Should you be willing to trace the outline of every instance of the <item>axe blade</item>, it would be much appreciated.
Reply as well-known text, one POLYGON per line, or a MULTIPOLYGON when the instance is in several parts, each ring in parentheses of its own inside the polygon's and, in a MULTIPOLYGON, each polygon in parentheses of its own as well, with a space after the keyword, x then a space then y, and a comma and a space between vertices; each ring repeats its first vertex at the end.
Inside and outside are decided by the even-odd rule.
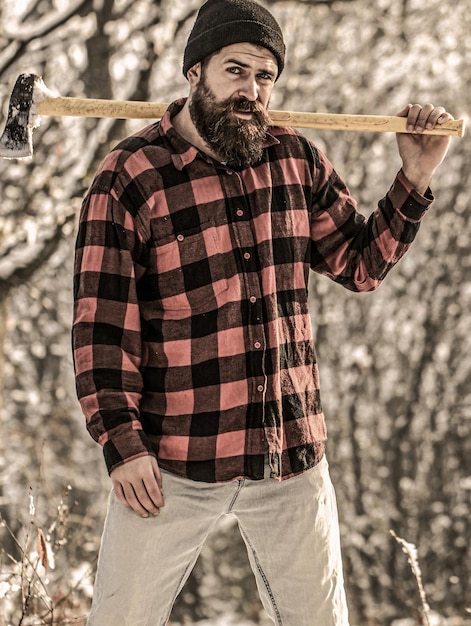
POLYGON ((21 74, 17 79, 13 88, 10 99, 7 119, 3 133, 0 139, 0 156, 6 158, 23 158, 31 156, 33 152, 32 133, 33 128, 30 122, 30 115, 33 104, 33 93, 36 76, 33 74, 21 74))

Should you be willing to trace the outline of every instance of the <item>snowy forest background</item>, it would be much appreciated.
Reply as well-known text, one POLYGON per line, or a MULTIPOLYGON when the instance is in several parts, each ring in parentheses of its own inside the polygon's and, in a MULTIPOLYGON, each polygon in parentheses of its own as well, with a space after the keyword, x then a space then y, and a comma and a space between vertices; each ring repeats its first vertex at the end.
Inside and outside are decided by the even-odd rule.
MULTIPOLYGON (((433 625, 471 625, 470 551, 471 431, 471 231, 469 206, 471 143, 470 134, 454 140, 447 158, 433 184, 436 200, 413 248, 376 294, 355 295, 318 276, 312 280, 312 312, 329 433, 328 454, 339 505, 351 626, 408 626, 424 623, 416 578, 391 531, 415 546, 433 625)), ((45 117, 34 135, 34 159, 0 162, 0 514, 0 625, 85 624, 109 485, 100 450, 88 437, 75 397, 70 346, 72 261, 76 221, 81 199, 101 158, 118 140, 148 122, 45 117)), ((471 81, 471 0, 444 3, 440 0, 264 0, 283 26, 288 48, 288 63, 272 97, 271 108, 368 114, 394 114, 408 102, 444 104, 457 118, 469 114, 471 81)), ((0 0, 0 116, 5 120, 9 93, 19 72, 42 74, 46 85, 64 95, 168 102, 188 91, 180 69, 183 47, 201 0, 0 0)), ((174 610, 171 624, 266 624, 242 542, 227 521, 214 533, 174 610)), ((356 197, 367 215, 390 186, 399 165, 393 134, 307 131, 334 163, 356 197)))

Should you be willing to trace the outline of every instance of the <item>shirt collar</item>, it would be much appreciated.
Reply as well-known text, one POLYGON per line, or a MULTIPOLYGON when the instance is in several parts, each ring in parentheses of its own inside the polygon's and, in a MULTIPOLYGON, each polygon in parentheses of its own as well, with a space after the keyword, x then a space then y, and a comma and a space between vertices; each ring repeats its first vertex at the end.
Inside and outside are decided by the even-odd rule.
MULTIPOLYGON (((203 154, 194 146, 181 137, 177 132, 173 126, 172 119, 183 107, 187 98, 181 98, 171 103, 161 119, 159 130, 161 135, 171 144, 171 157, 175 167, 181 171, 185 167, 191 163, 198 157, 203 158, 213 163, 213 160, 208 156, 203 154)), ((267 148, 280 143, 279 140, 268 132, 266 138, 263 148, 267 148)))

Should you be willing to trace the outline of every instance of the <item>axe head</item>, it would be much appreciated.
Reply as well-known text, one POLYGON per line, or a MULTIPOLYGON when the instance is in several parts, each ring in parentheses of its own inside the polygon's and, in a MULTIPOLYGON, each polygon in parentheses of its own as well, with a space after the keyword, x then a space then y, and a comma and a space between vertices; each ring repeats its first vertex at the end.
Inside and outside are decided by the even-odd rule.
POLYGON ((0 157, 9 158, 22 158, 32 156, 33 151, 32 136, 34 125, 31 121, 32 117, 31 112, 33 105, 34 85, 38 78, 33 74, 21 74, 17 79, 11 94, 8 111, 7 119, 3 133, 0 139, 0 157))

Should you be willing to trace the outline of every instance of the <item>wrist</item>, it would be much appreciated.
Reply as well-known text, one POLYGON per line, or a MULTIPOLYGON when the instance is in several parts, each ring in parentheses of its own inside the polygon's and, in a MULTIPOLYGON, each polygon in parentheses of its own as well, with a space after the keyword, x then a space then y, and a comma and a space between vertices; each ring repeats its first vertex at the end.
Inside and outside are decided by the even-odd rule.
POLYGON ((433 174, 431 173, 426 174, 422 172, 417 172, 407 168, 402 167, 402 171, 404 175, 412 187, 421 195, 425 194, 430 185, 433 174))

